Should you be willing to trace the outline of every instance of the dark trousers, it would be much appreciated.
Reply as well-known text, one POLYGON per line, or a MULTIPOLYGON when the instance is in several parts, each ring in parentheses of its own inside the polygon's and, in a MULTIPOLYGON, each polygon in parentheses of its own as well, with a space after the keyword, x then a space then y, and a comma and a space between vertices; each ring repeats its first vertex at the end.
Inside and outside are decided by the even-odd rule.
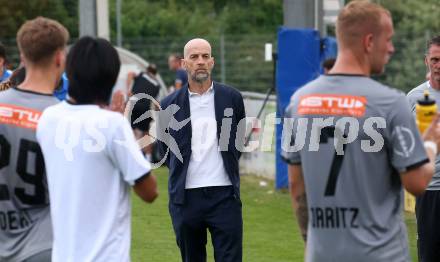
POLYGON ((427 262, 440 261, 440 191, 425 191, 424 194, 416 198, 416 212, 418 236, 418 256, 420 262, 427 262))
POLYGON ((180 249, 183 262, 206 262, 206 255, 207 231, 209 229, 214 250, 214 257, 216 262, 242 262, 242 233, 243 229, 241 205, 240 199, 235 195, 232 186, 220 186, 218 187, 209 187, 185 190, 185 204, 179 205, 170 203, 169 207, 175 233, 177 244, 180 249))

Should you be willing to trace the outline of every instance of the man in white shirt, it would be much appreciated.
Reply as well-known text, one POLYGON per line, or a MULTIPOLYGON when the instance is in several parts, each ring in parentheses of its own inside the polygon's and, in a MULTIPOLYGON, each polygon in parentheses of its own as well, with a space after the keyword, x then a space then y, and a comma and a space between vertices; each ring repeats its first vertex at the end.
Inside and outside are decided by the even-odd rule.
POLYGON ((173 144, 166 141, 159 142, 159 147, 166 156, 166 163, 170 170, 169 186, 170 202, 169 209, 172 220, 177 242, 181 252, 182 261, 206 261, 207 229, 210 233, 214 250, 215 261, 219 262, 230 261, 236 262, 242 260, 242 218, 241 203, 239 195, 239 178, 238 161, 241 154, 239 150, 243 145, 244 137, 244 128, 238 128, 240 120, 245 119, 245 114, 242 96, 237 90, 211 80, 211 71, 214 65, 210 44, 205 39, 192 39, 185 45, 184 52, 183 66, 188 73, 189 84, 184 86, 163 100, 161 104, 162 110, 175 105, 181 108, 173 115, 178 122, 183 123, 190 120, 187 124, 177 130, 172 121, 158 118, 158 131, 167 130, 169 140, 174 139, 181 154, 177 154, 173 144))
MULTIPOLYGON (((419 261, 425 262, 432 261, 437 261, 440 256, 440 222, 439 218, 440 214, 440 156, 437 156, 435 164, 435 173, 424 194, 417 197, 416 202, 416 211, 418 234, 418 247, 419 261)), ((407 96, 413 111, 414 111, 418 100, 424 100, 424 91, 428 89, 431 98, 435 100, 438 106, 440 105, 440 34, 430 40, 427 45, 427 51, 425 59, 425 64, 429 70, 428 74, 427 81, 416 87, 409 92, 407 96)))
POLYGON ((130 190, 131 185, 139 198, 151 203, 157 196, 156 178, 150 173, 151 165, 145 160, 134 138, 129 122, 119 113, 107 110, 112 90, 120 68, 120 62, 117 52, 107 40, 82 37, 71 49, 67 58, 66 70, 70 83, 67 100, 46 109, 41 117, 37 130, 37 138, 40 143, 46 164, 53 225, 54 239, 52 261, 113 261, 117 262, 130 260, 130 190))

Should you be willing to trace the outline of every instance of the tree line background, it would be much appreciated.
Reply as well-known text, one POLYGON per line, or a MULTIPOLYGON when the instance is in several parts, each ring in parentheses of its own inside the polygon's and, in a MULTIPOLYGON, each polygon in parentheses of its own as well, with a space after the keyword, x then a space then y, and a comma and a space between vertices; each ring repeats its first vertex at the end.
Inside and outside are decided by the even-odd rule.
MULTIPOLYGON (((122 24, 123 46, 158 66, 159 71, 167 84, 171 84, 174 75, 167 69, 167 56, 173 52, 181 52, 186 41, 196 36, 208 39, 212 44, 216 64, 213 77, 218 80, 223 79, 228 83, 242 90, 262 92, 269 88, 272 82, 272 64, 264 61, 264 44, 270 42, 276 46, 278 28, 283 25, 283 0, 277 0, 122 0, 121 20, 122 24)), ((426 70, 423 62, 426 40, 435 35, 440 34, 440 20, 437 16, 440 12, 440 3, 436 0, 376 0, 392 12, 396 34, 394 40, 396 52, 387 68, 386 73, 378 78, 388 84, 406 91, 423 82, 426 70)), ((78 0, 22 0, 18 1, 0 0, 0 39, 7 47, 14 66, 19 62, 15 42, 16 32, 22 23, 39 15, 48 17, 58 20, 68 28, 72 39, 78 38, 78 0)), ((112 42, 116 43, 116 29, 115 0, 109 0, 111 34, 112 42)))

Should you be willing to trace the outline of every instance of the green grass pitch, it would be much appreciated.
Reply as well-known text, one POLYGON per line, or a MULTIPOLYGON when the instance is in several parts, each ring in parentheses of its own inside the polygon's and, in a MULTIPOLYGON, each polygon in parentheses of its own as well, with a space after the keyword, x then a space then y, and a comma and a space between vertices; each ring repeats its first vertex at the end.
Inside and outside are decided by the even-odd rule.
MULTIPOLYGON (((251 176, 243 176, 241 180, 241 196, 243 204, 244 237, 243 248, 243 262, 282 262, 303 261, 304 247, 292 210, 289 194, 285 192, 274 191, 273 182, 267 181, 269 186, 261 187, 258 183, 264 179, 251 176)), ((159 198, 151 205, 144 203, 133 194, 132 201, 132 233, 131 256, 133 262, 181 262, 179 251, 176 244, 168 210, 167 178, 168 174, 167 169, 161 168, 153 171, 157 178, 160 192, 159 198)), ((414 214, 405 213, 405 217, 410 241, 410 249, 413 261, 416 261, 416 231, 414 214)), ((214 261, 211 243, 208 239, 207 249, 208 253, 208 261, 214 261)))

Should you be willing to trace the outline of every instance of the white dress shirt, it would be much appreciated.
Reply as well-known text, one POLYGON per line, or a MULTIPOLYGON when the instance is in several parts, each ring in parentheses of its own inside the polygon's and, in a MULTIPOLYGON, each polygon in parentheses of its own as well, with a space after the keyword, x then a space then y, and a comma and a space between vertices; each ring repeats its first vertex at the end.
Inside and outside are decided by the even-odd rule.
POLYGON ((211 87, 203 94, 194 93, 188 90, 189 94, 190 112, 192 133, 191 146, 192 152, 187 172, 185 189, 215 186, 223 186, 232 185, 228 175, 225 169, 219 148, 217 136, 217 124, 215 116, 214 94, 213 83, 211 87))

